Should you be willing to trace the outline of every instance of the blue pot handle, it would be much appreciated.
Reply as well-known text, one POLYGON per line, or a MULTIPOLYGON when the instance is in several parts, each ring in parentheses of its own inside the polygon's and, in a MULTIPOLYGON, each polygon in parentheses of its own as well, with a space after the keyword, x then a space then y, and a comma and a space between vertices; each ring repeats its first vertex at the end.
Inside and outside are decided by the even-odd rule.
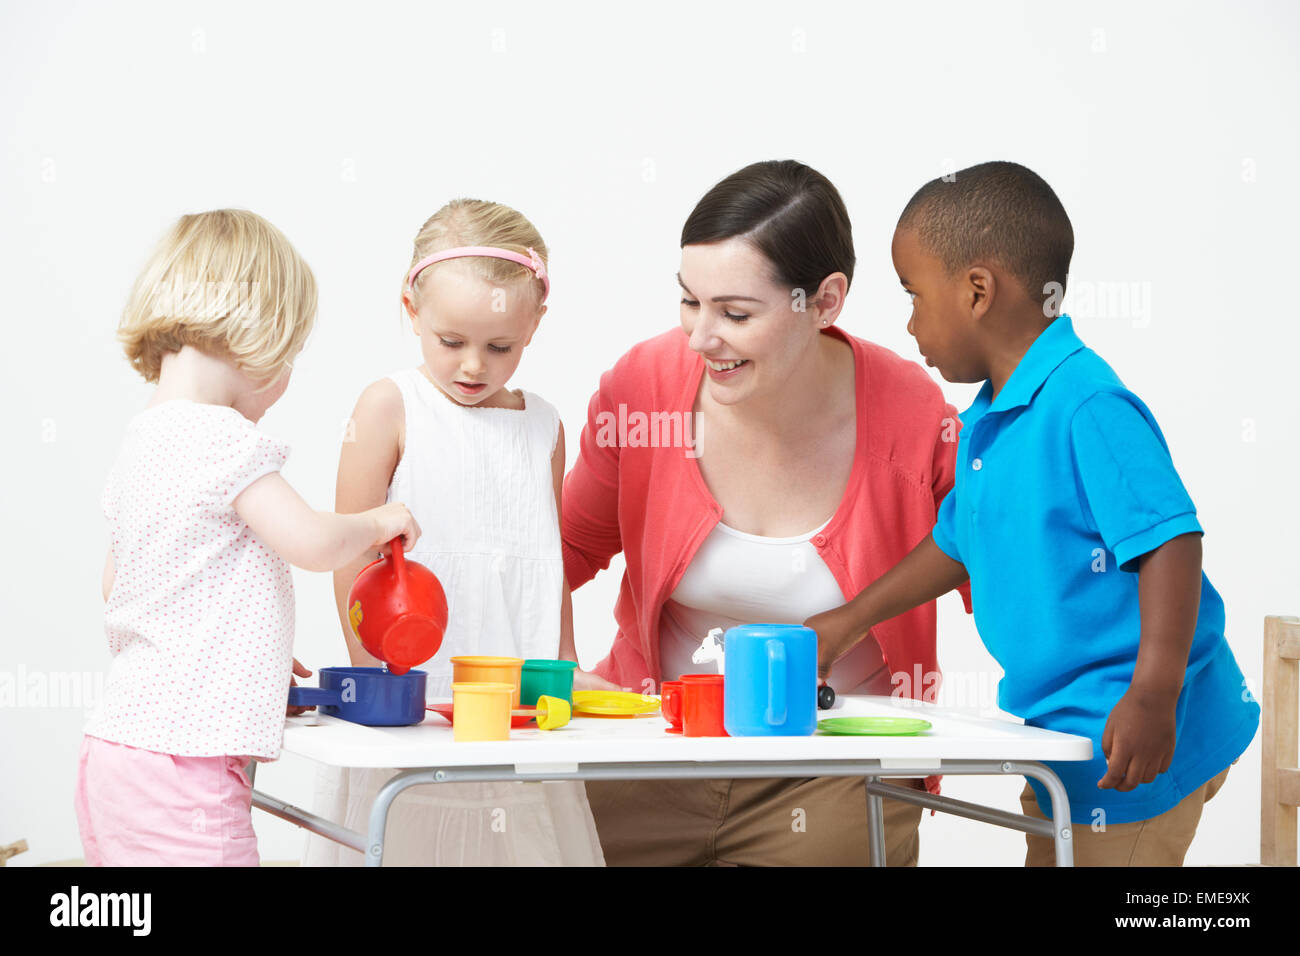
POLYGON ((340 705, 342 701, 342 694, 340 690, 314 687, 292 686, 289 690, 288 706, 317 706, 321 705, 334 706, 340 705))
POLYGON ((766 643, 768 663, 768 705, 765 716, 768 725, 777 726, 785 723, 787 714, 786 693, 787 682, 785 645, 781 640, 769 639, 766 643))

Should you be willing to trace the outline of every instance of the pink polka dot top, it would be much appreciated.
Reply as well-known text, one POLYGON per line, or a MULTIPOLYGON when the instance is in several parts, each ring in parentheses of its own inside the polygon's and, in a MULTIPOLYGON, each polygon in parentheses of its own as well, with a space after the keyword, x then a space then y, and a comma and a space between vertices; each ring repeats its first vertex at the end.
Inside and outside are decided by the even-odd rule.
POLYGON ((112 658, 101 700, 84 731, 89 735, 153 751, 186 756, 244 755, 275 759, 280 753, 291 670, 295 605, 290 565, 261 541, 233 508, 233 500, 255 480, 282 467, 290 450, 229 407, 175 399, 144 410, 132 419, 103 491, 102 506, 110 528, 115 577, 105 609, 105 629, 112 658))

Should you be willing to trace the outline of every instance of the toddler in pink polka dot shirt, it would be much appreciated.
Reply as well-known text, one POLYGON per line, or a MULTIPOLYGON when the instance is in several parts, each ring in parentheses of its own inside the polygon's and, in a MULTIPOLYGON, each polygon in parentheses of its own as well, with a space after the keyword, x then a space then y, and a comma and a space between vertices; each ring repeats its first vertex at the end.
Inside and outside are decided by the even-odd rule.
POLYGON ((279 474, 289 448, 255 427, 265 411, 281 397, 315 318, 317 292, 312 271, 273 225, 247 211, 221 210, 182 217, 164 239, 136 283, 118 331, 132 366, 157 387, 147 407, 132 419, 101 498, 112 541, 104 572, 105 627, 112 659, 103 697, 84 730, 75 802, 86 861, 91 865, 258 865, 251 815, 251 788, 242 768, 250 758, 274 759, 279 756, 291 671, 308 676, 292 657, 294 599, 290 566, 329 572, 397 537, 409 551, 420 529, 404 504, 396 502, 346 516, 313 510, 279 474))

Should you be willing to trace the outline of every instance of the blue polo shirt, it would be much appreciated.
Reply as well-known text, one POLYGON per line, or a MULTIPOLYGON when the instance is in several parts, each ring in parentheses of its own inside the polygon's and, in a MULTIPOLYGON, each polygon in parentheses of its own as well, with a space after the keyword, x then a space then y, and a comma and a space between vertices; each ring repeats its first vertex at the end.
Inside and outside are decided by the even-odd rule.
MULTIPOLYGON (((1035 726, 1092 738, 1093 760, 1049 763, 1067 788, 1074 824, 1117 824, 1147 819, 1169 810, 1235 760, 1253 740, 1261 713, 1224 638, 1224 602, 1203 574, 1196 630, 1176 711, 1177 739, 1170 770, 1128 792, 1096 787, 1107 768, 1100 741, 1108 715, 1130 684, 1140 644, 1138 558, 1176 536, 1203 532, 1153 415, 1102 359, 1079 340, 1065 314, 1040 333, 995 399, 988 381, 961 418, 956 485, 942 502, 932 535, 939 548, 968 568, 976 627, 989 652, 1006 672, 999 685, 999 707, 1035 726)), ((1050 817, 1050 801, 1043 786, 1030 780, 1041 810, 1050 817)))

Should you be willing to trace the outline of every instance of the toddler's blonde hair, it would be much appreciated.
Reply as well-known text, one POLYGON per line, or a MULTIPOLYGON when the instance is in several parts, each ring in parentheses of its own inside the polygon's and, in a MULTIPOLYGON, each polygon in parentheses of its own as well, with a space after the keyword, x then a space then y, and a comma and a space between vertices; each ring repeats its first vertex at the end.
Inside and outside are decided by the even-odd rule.
MULTIPOLYGON (((423 257, 448 249, 469 246, 490 246, 525 254, 530 247, 549 268, 548 250, 538 231, 526 217, 513 208, 494 202, 459 197, 449 202, 431 216, 421 227, 415 239, 413 251, 407 272, 423 257)), ((526 267, 508 260, 490 257, 472 256, 439 262, 421 271, 410 291, 412 305, 418 308, 420 287, 431 272, 451 263, 494 285, 531 280, 539 309, 544 292, 543 283, 526 267)), ((403 293, 409 291, 403 279, 403 293)))
POLYGON ((317 305, 317 288, 313 273, 285 236, 267 220, 247 210, 225 209, 182 216, 159 244, 135 284, 119 325, 118 336, 133 367, 149 382, 157 382, 163 357, 188 345, 210 354, 230 358, 255 381, 271 384, 301 350, 313 326, 317 305))

